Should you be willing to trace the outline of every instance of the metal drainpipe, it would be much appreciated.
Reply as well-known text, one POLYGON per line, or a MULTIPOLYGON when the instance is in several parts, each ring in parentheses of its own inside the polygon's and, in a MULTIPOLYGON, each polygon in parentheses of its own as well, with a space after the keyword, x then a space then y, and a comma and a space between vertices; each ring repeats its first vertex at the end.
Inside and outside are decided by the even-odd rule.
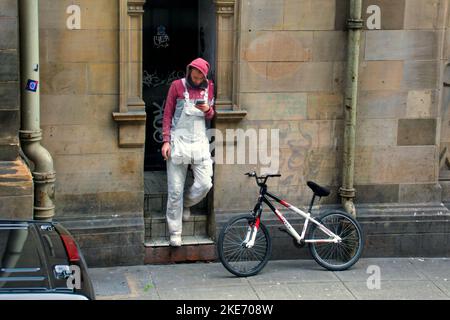
POLYGON ((42 139, 42 132, 40 128, 40 82, 35 93, 25 89, 29 79, 39 81, 39 39, 38 0, 19 0, 20 47, 21 73, 21 129, 19 133, 22 149, 27 158, 33 162, 34 166, 32 172, 34 180, 34 219, 50 221, 54 215, 54 205, 53 200, 54 196, 55 172, 51 155, 40 143, 42 139))
POLYGON ((355 150, 356 128, 356 116, 358 88, 359 62, 360 46, 361 30, 363 27, 363 22, 361 18, 362 12, 362 0, 350 0, 350 15, 347 22, 348 32, 348 50, 346 80, 345 101, 345 120, 344 143, 343 166, 343 171, 342 186, 339 191, 342 200, 342 204, 347 213, 356 216, 356 210, 353 201, 355 196, 354 181, 354 166, 355 150))

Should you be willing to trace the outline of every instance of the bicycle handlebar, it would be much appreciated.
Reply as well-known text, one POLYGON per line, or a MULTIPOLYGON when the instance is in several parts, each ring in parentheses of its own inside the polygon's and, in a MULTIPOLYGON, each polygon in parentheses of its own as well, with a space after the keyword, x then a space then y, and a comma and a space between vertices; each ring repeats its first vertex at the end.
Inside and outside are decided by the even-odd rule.
POLYGON ((261 185, 266 183, 267 179, 270 177, 281 177, 281 174, 271 174, 259 176, 257 174, 255 171, 251 171, 244 174, 250 177, 255 177, 256 183, 257 181, 258 186, 262 186, 261 185), (263 182, 259 182, 258 180, 264 180, 263 182))

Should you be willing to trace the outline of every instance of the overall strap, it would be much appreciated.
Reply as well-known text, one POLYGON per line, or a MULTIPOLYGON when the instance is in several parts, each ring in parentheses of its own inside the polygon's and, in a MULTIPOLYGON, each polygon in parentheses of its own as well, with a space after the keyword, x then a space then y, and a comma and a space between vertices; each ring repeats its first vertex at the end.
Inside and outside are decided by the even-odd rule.
MULTIPOLYGON (((186 84, 186 79, 184 78, 181 79, 184 89, 184 97, 187 102, 189 101, 189 95, 188 90, 186 84)), ((205 89, 204 100, 208 103, 209 103, 209 99, 208 101, 209 95, 209 80, 205 80, 207 81, 207 88, 205 89)))
POLYGON ((188 101, 189 103, 189 95, 186 84, 186 79, 184 78, 181 79, 184 89, 184 97, 187 103, 188 101))
POLYGON ((206 87, 204 98, 207 104, 209 104, 209 99, 208 101, 209 94, 208 96, 209 90, 209 81, 207 80, 206 79, 207 83, 207 89, 206 87))

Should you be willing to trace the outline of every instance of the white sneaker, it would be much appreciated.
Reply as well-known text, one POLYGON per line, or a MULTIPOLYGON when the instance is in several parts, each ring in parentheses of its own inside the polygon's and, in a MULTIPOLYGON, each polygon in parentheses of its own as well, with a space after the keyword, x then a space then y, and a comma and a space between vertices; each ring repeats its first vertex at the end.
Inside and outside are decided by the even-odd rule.
POLYGON ((179 234, 174 234, 170 235, 170 246, 177 247, 181 246, 182 242, 181 235, 179 234))
POLYGON ((185 222, 189 220, 191 215, 190 207, 183 207, 183 211, 182 220, 185 222))

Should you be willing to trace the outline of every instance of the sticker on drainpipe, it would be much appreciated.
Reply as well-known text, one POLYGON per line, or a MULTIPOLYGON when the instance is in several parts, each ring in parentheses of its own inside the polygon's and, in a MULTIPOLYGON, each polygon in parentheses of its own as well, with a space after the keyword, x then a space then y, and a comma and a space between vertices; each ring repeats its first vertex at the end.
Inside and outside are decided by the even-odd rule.
POLYGON ((38 87, 38 81, 33 80, 29 79, 28 78, 27 84, 25 89, 29 91, 36 92, 38 87))

